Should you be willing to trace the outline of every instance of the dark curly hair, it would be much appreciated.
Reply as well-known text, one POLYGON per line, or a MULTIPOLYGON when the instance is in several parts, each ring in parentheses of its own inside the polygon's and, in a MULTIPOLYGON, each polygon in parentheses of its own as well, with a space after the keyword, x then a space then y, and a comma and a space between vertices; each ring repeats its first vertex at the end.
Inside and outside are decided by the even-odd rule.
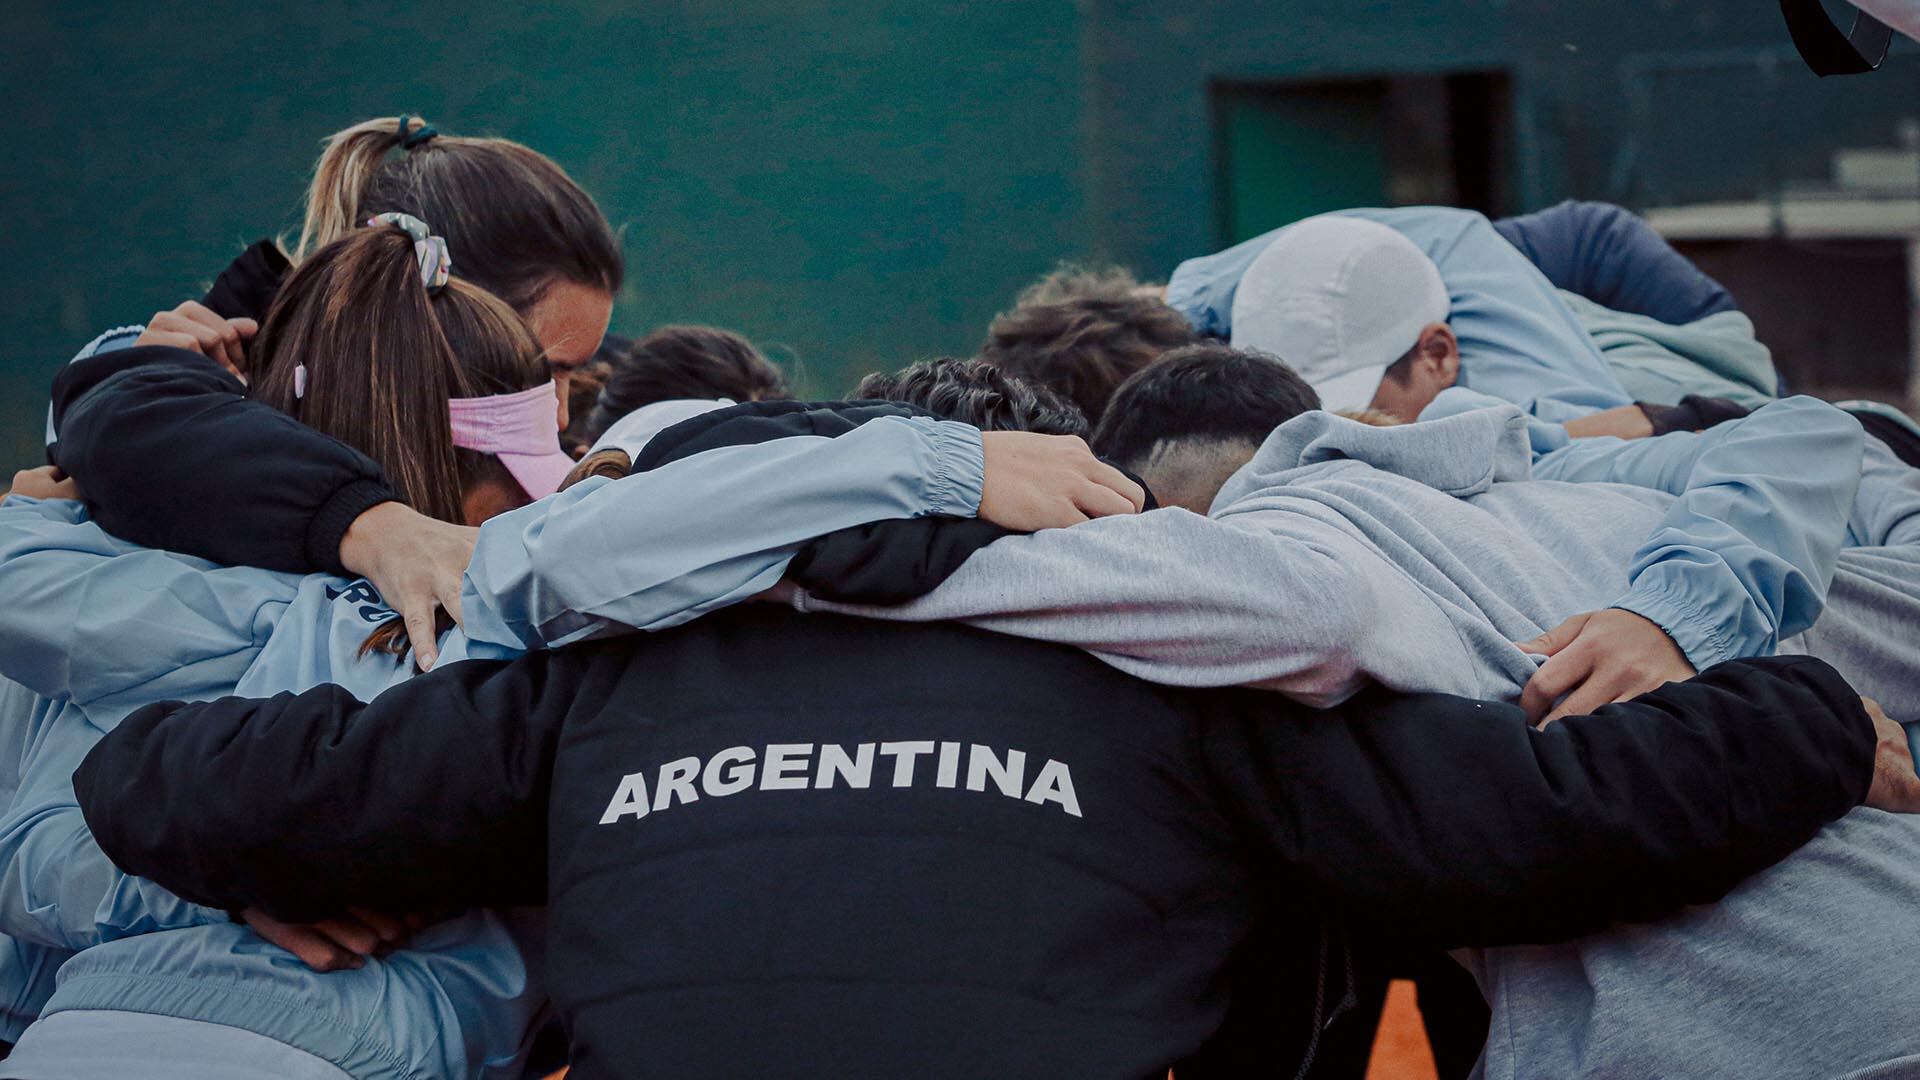
POLYGON ((1061 395, 978 359, 959 359, 947 357, 918 362, 891 374, 874 373, 863 378, 853 392, 853 398, 897 401, 915 405, 944 418, 968 423, 983 430, 1022 431, 1045 434, 1086 436, 1090 424, 1080 409, 1061 395))

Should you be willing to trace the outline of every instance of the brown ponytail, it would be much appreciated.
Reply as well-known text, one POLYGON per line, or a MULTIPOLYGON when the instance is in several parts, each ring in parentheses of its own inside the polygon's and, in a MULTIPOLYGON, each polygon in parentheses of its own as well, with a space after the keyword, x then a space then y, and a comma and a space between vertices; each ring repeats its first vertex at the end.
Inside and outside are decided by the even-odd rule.
POLYGON ((432 224, 449 242, 457 275, 495 294, 524 316, 552 285, 565 281, 616 294, 623 280, 623 264, 613 232, 595 202, 553 161, 524 146, 505 139, 438 135, 422 140, 423 120, 386 117, 363 122, 331 135, 314 172, 295 260, 300 261, 348 235, 376 213, 406 212, 432 224))
POLYGON ((448 402, 454 398, 514 392, 542 384, 549 378, 540 348, 526 324, 498 298, 456 277, 432 295, 422 283, 411 240, 397 228, 362 228, 316 251, 293 272, 275 298, 253 350, 257 367, 251 396, 363 452, 381 466, 389 482, 407 503, 428 516, 456 523, 463 521, 463 475, 471 475, 475 465, 453 446, 448 402))

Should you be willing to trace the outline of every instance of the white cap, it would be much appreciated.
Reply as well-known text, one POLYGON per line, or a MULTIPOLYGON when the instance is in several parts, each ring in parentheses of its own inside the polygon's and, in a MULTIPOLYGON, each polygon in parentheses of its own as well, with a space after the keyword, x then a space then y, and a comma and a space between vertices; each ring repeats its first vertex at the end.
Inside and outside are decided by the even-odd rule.
POLYGON ((1231 310, 1231 345, 1270 353, 1290 365, 1318 393, 1326 410, 1363 409, 1371 403, 1385 370, 1415 346, 1424 327, 1446 320, 1452 304, 1436 265, 1412 241, 1385 225, 1352 216, 1322 215, 1285 227, 1249 266, 1237 286, 1231 310))
POLYGON ((734 405, 732 399, 671 399, 651 403, 626 415, 609 427, 590 449, 589 454, 609 449, 619 449, 627 453, 630 460, 637 460, 641 451, 653 437, 667 428, 699 415, 734 405))

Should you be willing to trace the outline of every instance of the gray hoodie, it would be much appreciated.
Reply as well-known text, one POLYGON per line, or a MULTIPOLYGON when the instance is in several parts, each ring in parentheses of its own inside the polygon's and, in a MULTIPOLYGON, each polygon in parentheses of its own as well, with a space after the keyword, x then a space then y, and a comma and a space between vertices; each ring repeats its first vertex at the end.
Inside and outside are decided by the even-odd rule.
MULTIPOLYGON (((798 606, 909 620, 956 619, 1014 635, 1076 645, 1141 678, 1182 686, 1248 685, 1279 690, 1310 704, 1335 704, 1373 678, 1391 687, 1503 699, 1515 697, 1537 666, 1517 645, 1576 614, 1617 605, 1646 615, 1681 640, 1712 641, 1728 607, 1789 634, 1817 616, 1858 472, 1857 455, 1800 453, 1792 468, 1799 516, 1815 519, 1827 508, 1826 537, 1789 543, 1731 534, 1710 550, 1697 543, 1660 546, 1682 504, 1670 492, 1620 484, 1528 481, 1531 457, 1524 417, 1510 405, 1402 427, 1374 428, 1324 413, 1306 414, 1280 427, 1219 493, 1209 518, 1169 508, 999 541, 978 553, 940 588, 914 603, 887 609, 841 606, 798 595, 798 606), (1688 595, 1649 551, 1697 576, 1704 566, 1760 583, 1726 597, 1688 595)), ((1723 477, 1731 470, 1703 465, 1711 454, 1743 459, 1748 449, 1732 436, 1676 446, 1696 455, 1690 474, 1723 477)), ((1688 482, 1689 469, 1671 469, 1674 489, 1688 482)), ((1726 484, 1742 493, 1766 488, 1764 482, 1726 484)), ((1784 401, 1768 409, 1807 412, 1807 407, 1784 401)))

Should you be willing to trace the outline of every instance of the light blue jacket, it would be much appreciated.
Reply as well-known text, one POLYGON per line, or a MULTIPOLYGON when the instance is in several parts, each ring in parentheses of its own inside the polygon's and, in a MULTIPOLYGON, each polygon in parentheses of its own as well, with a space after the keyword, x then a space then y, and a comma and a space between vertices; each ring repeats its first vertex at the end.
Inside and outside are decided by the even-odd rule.
MULTIPOLYGON (((157 1013, 238 1026, 317 1054, 358 1077, 469 1077, 492 1066, 513 1070, 545 995, 526 937, 538 924, 475 912, 416 939, 415 946, 352 972, 317 975, 238 925, 114 870, 93 844, 71 795, 70 773, 100 735, 134 709, 156 700, 271 694, 336 681, 366 699, 410 676, 411 663, 357 655, 361 641, 392 614, 365 582, 234 568, 123 544, 91 524, 80 504, 13 497, 0 504, 0 672, 58 706, 23 737, 22 785, 0 827, 0 930, 51 950, 85 950, 66 963, 46 1010, 109 1009, 157 1013)), ((980 434, 968 426, 921 419, 883 418, 836 439, 804 437, 719 449, 618 481, 595 478, 483 526, 463 595, 468 630, 447 636, 440 662, 514 655, 526 648, 623 630, 669 627, 773 586, 801 542, 827 531, 880 519, 976 512, 984 477, 980 434)))
MULTIPOLYGON (((1556 423, 1632 402, 1588 333, 1546 277, 1481 214, 1444 206, 1347 210, 1339 214, 1380 222, 1405 235, 1433 260, 1450 294, 1449 323, 1460 345, 1460 385, 1520 406, 1527 414, 1556 423)), ((1228 337, 1233 294, 1248 265, 1273 241, 1277 229, 1216 254, 1182 262, 1168 282, 1166 300, 1202 332, 1228 337)))

